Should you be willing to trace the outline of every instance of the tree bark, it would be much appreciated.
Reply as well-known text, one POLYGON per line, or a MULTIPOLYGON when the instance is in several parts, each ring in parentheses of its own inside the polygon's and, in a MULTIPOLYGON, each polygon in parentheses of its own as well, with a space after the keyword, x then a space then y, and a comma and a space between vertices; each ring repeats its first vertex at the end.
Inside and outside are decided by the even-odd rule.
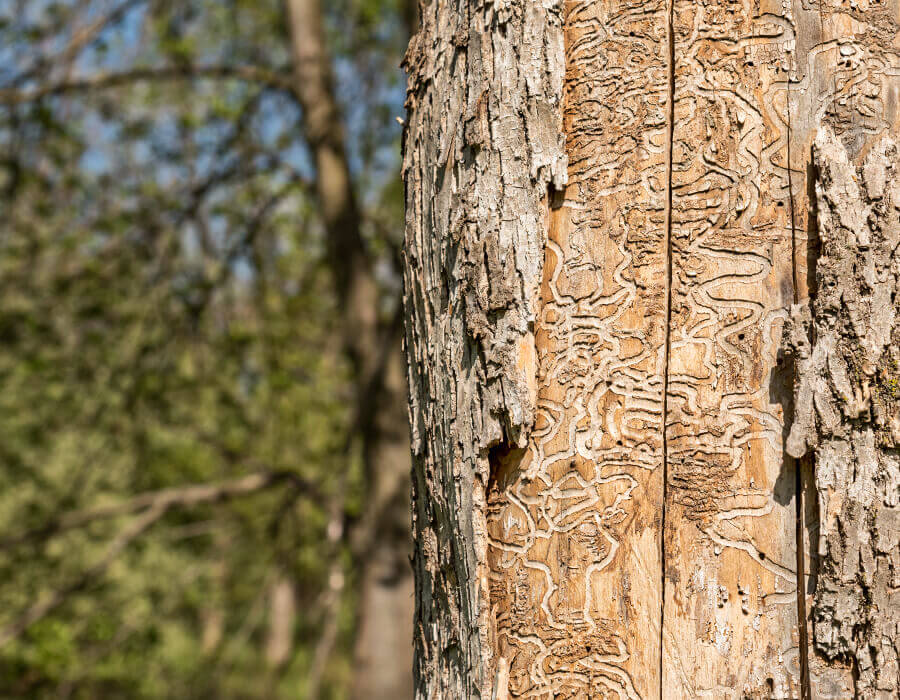
POLYGON ((413 452, 416 597, 416 689, 419 697, 801 698, 896 697, 898 685, 898 513, 896 352, 898 224, 894 197, 900 70, 899 3, 606 0, 557 2, 436 0, 426 6, 406 59, 410 74, 404 160, 407 200, 405 291, 413 452), (853 410, 821 412, 842 391, 854 398, 853 410), (821 378, 843 366, 859 368, 850 380, 821 378), (821 291, 806 317, 799 309, 817 281, 821 291), (868 243, 849 245, 865 229, 868 243))
POLYGON ((888 134, 875 143, 857 166, 844 144, 826 127, 821 130, 814 146, 818 224, 821 247, 816 268, 818 294, 812 304, 794 306, 787 334, 792 352, 797 357, 796 415, 785 449, 797 458, 814 451, 819 517, 818 552, 821 557, 815 593, 813 626, 816 651, 826 659, 853 659, 857 692, 865 697, 896 697, 900 691, 900 547, 900 285, 900 155, 895 141, 888 134))

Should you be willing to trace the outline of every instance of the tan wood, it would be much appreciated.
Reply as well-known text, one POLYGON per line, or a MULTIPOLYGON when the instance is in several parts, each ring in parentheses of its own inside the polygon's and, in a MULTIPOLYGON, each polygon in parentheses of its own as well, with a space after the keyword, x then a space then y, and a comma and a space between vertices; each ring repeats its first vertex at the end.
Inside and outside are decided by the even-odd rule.
POLYGON ((567 2, 565 127, 569 160, 569 187, 552 202, 536 343, 538 358, 538 415, 527 447, 497 459, 488 499, 492 608, 501 663, 509 663, 509 697, 589 697, 647 698, 659 696, 660 538, 663 475, 661 430, 666 310, 666 165, 668 76, 664 1, 627 0, 620 2, 567 2))
POLYGON ((786 102, 779 98, 787 76, 791 29, 780 8, 761 7, 759 3, 676 0, 673 15, 675 66, 672 244, 672 308, 667 405, 667 465, 663 657, 663 683, 666 698, 800 698, 801 662, 796 591, 795 464, 783 458, 782 436, 789 385, 778 358, 783 324, 793 299, 792 236, 786 156, 786 102))

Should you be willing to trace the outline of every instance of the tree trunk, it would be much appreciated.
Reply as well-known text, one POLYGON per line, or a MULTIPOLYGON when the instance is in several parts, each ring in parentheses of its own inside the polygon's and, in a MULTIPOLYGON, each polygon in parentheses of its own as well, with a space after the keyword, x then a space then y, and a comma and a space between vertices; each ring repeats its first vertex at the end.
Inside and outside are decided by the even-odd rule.
POLYGON ((413 623, 414 584, 410 565, 411 545, 409 505, 409 434, 405 407, 407 391, 399 337, 391 347, 383 379, 383 392, 375 419, 378 439, 368 441, 367 461, 375 473, 367 494, 367 507, 362 518, 370 523, 353 545, 361 563, 360 609, 355 648, 355 660, 352 697, 358 700, 377 698, 405 700, 413 697, 411 630, 413 623))
POLYGON ((414 473, 416 689, 420 697, 798 698, 897 697, 898 690, 900 555, 900 390, 899 177, 897 149, 900 85, 900 3, 886 2, 696 0, 546 1, 432 1, 406 56, 410 77, 404 159, 407 200, 405 283, 414 473))
POLYGON ((356 200, 331 73, 331 59, 326 44, 320 0, 284 0, 294 59, 296 92, 303 111, 303 127, 316 167, 316 194, 327 237, 328 253, 342 313, 341 325, 343 350, 353 363, 355 386, 355 412, 361 440, 368 495, 365 511, 350 538, 360 580, 357 639, 354 653, 353 698, 412 698, 412 652, 409 640, 413 609, 413 581, 408 559, 411 548, 409 525, 410 458, 409 441, 404 410, 406 391, 398 324, 378 323, 379 289, 362 237, 362 220, 356 200))

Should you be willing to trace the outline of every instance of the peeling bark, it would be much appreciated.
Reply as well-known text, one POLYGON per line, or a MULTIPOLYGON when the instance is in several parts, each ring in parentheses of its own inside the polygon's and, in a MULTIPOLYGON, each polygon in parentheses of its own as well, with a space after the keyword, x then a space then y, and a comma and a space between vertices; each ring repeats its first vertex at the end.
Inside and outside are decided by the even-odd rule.
POLYGON ((405 57, 410 83, 403 173, 407 184, 407 231, 405 249, 406 342, 410 365, 410 411, 414 461, 413 477, 417 615, 415 672, 418 695, 433 698, 490 697, 493 663, 488 621, 488 586, 486 569, 485 491, 489 478, 488 450, 502 443, 523 446, 534 417, 536 394, 536 357, 533 327, 536 317, 545 244, 548 188, 562 189, 566 176, 561 110, 564 65, 561 8, 558 0, 484 0, 476 2, 435 2, 421 5, 421 26, 405 57))
MULTIPOLYGON (((897 518, 896 437, 885 443, 896 412, 882 387, 867 401, 883 422, 869 447, 893 465, 878 472, 823 471, 821 432, 799 394, 791 451, 784 444, 793 414, 792 374, 779 345, 792 305, 806 297, 817 228, 807 178, 815 129, 828 123, 852 152, 852 168, 874 152, 886 163, 896 156, 878 140, 898 132, 897 0, 821 0, 609 0, 552 2, 433 0, 407 58, 411 73, 405 152, 408 215, 405 283, 413 440, 417 594, 417 694, 424 698, 806 698, 892 697, 896 662, 897 518), (821 526, 802 501, 811 460, 790 457, 816 438, 817 476, 839 487, 823 504, 821 534, 841 532, 818 561, 805 547, 821 526), (849 582, 866 582, 864 606, 848 611, 849 582), (867 478, 865 499, 851 494, 867 478)), ((849 228, 870 225, 870 251, 879 232, 896 231, 896 209, 884 208, 893 166, 868 164, 858 177, 884 183, 849 228)), ((879 352, 872 377, 887 370, 900 342, 884 313, 877 316, 879 352)), ((895 260, 891 280, 866 291, 885 309, 897 309, 895 260)), ((819 215, 834 218, 845 211, 832 202, 819 215)))
POLYGON ((800 458, 810 449, 815 455, 815 480, 819 509, 819 566, 813 615, 815 648, 828 658, 850 661, 855 671, 857 696, 868 698, 895 698, 900 690, 900 460, 900 155, 895 141, 887 135, 874 145, 859 168, 829 128, 821 128, 814 149, 820 254, 816 263, 817 294, 811 304, 794 306, 786 338, 796 358, 795 417, 786 446, 789 453, 800 458))

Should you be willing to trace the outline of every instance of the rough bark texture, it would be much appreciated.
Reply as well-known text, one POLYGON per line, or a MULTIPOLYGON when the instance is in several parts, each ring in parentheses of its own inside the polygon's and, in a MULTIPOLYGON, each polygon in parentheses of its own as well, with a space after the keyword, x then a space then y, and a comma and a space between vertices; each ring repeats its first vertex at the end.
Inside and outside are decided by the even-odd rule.
POLYGON ((900 692, 900 396, 900 157, 895 140, 886 136, 871 149, 858 169, 842 144, 827 127, 820 131, 814 150, 817 176, 818 228, 821 248, 816 267, 818 293, 811 305, 794 306, 787 335, 797 363, 796 412, 786 449, 799 458, 809 449, 815 453, 815 477, 820 516, 818 576, 813 617, 816 649, 827 657, 851 660, 856 673, 856 692, 863 697, 895 698, 900 692))
MULTIPOLYGON (((792 177, 791 200, 795 248, 796 302, 816 292, 817 228, 815 194, 816 173, 812 161, 812 146, 820 126, 827 125, 843 142, 851 163, 859 168, 872 148, 886 133, 895 136, 900 132, 897 92, 900 85, 900 52, 897 47, 900 4, 896 0, 855 2, 828 0, 816 2, 792 0, 790 18, 792 27, 790 60, 786 64, 789 80, 784 94, 789 106, 787 128, 789 173, 792 177)), ((805 501, 800 542, 806 577, 803 592, 807 621, 809 679, 812 697, 843 698, 854 696, 852 658, 828 659, 815 649, 814 615, 818 573, 820 565, 818 546, 820 519, 812 455, 800 459, 801 495, 805 501)), ((857 690, 858 697, 868 697, 868 690, 857 690)))
POLYGON ((414 519, 417 614, 415 672, 421 697, 490 697, 492 644, 489 626, 485 492, 489 478, 488 450, 500 444, 524 446, 534 418, 537 373, 533 326, 536 319, 545 244, 548 188, 565 184, 561 105, 564 65, 560 2, 525 0, 465 1, 422 4, 421 29, 411 44, 406 62, 410 74, 404 172, 408 184, 405 293, 410 380, 411 425, 414 457, 414 519))
MULTIPOLYGON (((863 670, 880 663, 882 678, 896 672, 896 618, 862 610, 833 624, 881 653, 870 662, 820 629, 842 609, 825 584, 831 556, 806 552, 821 527, 803 492, 814 488, 811 461, 786 455, 784 443, 793 412, 792 369, 780 346, 790 307, 806 297, 816 253, 811 148, 819 124, 830 124, 849 150, 853 168, 898 124, 898 1, 788 0, 605 0, 564 2, 434 1, 410 53, 411 81, 405 167, 408 211, 406 287, 415 468, 418 691, 421 697, 814 698, 879 697, 863 670), (815 610, 815 653, 808 640, 810 610, 815 610), (546 67, 565 61, 565 79, 546 67)), ((898 576, 895 560, 872 554, 884 583, 878 609, 890 605, 898 576)), ((896 547, 896 520, 866 534, 874 549, 896 547)), ((874 478, 885 504, 897 504, 897 483, 882 475, 874 478)))

